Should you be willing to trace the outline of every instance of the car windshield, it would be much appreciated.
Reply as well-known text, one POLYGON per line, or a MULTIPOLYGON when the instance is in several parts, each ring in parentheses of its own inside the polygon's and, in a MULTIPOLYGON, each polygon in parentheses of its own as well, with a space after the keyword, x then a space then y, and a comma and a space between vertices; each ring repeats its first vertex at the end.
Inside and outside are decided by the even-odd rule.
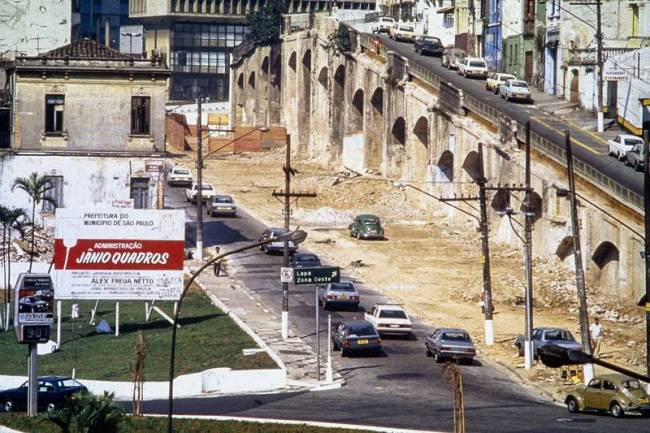
POLYGON ((459 341, 470 341, 469 337, 466 333, 460 332, 444 332, 442 336, 443 341, 444 340, 459 341))
POLYGON ((414 31, 414 27, 413 26, 403 25, 399 27, 401 28, 400 29, 404 31, 412 32, 414 31))
POLYGON ((335 283, 330 285, 330 290, 334 291, 345 292, 354 292, 355 290, 353 285, 349 283, 335 283))
POLYGON ((515 81, 511 81, 511 83, 510 83, 512 87, 525 88, 527 88, 528 87, 526 83, 525 82, 515 81))
POLYGON ((202 186, 202 190, 211 190, 213 189, 211 185, 209 185, 203 184, 202 186))
POLYGON ((173 173, 183 175, 188 175, 191 173, 187 170, 179 170, 177 169, 173 171, 175 172, 173 173))
POLYGON ((624 389, 632 390, 636 390, 641 388, 641 386, 639 381, 634 379, 629 379, 631 380, 626 380, 622 382, 622 385, 624 389))
POLYGON ((434 37, 431 37, 425 36, 421 38, 423 39, 422 40, 426 42, 439 43, 440 43, 439 39, 434 37))
POLYGON ((486 66, 486 64, 484 62, 480 61, 471 61, 470 64, 470 66, 474 67, 478 67, 485 68, 486 66))
POLYGON ((400 310, 381 310, 379 316, 381 318, 402 319, 407 319, 407 317, 404 311, 400 310))
POLYGON ((306 263, 315 263, 319 261, 318 257, 314 256, 297 256, 296 259, 296 261, 306 263))
POLYGON ((365 325, 361 326, 358 326, 350 327, 348 331, 348 335, 353 336, 351 335, 363 336, 368 335, 372 335, 376 334, 374 328, 370 325, 365 325))
POLYGON ((229 197, 215 197, 214 200, 215 203, 231 203, 234 201, 229 197))
POLYGON ((73 379, 66 379, 58 382, 58 387, 68 388, 73 387, 79 387, 83 386, 80 383, 73 379))
POLYGON ((567 331, 558 330, 555 330, 551 331, 547 331, 546 334, 546 340, 561 341, 572 341, 573 339, 572 335, 567 331))
POLYGON ((640 139, 633 139, 627 138, 629 139, 625 139, 625 144, 630 145, 643 145, 643 141, 640 139))
POLYGON ((513 79, 514 77, 510 75, 499 75, 498 78, 500 81, 504 81, 509 79, 513 79))

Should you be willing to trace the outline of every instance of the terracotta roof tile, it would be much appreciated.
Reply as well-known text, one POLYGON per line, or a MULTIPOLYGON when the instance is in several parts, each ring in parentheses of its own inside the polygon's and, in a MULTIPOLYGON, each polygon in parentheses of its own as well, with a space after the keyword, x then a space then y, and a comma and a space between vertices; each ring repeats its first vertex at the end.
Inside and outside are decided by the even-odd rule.
POLYGON ((71 59, 120 59, 127 60, 131 58, 130 56, 113 49, 105 46, 93 40, 84 38, 67 45, 57 48, 40 55, 40 57, 53 58, 63 58, 67 56, 71 59))

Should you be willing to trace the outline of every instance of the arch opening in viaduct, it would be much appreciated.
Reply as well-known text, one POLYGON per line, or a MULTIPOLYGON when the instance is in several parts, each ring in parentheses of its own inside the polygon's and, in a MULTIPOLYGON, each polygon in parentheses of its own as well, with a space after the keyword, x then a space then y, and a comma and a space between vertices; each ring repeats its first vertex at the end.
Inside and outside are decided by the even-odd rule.
POLYGON ((453 182, 454 178, 454 156, 452 152, 446 149, 442 154, 438 160, 436 167, 436 171, 435 182, 453 182))
POLYGON ((346 70, 344 65, 339 65, 336 70, 334 76, 332 92, 332 103, 335 108, 332 111, 332 135, 335 154, 341 155, 343 144, 343 137, 345 126, 343 123, 344 115, 345 110, 340 109, 335 107, 345 107, 345 81, 346 70))
POLYGON ((353 134, 359 133, 363 131, 364 97, 364 93, 363 89, 357 89, 354 94, 352 100, 350 107, 349 114, 348 123, 348 133, 353 134))
POLYGON ((618 287, 619 283, 619 265, 620 253, 618 248, 611 241, 604 241, 598 245, 591 257, 592 261, 595 266, 591 275, 593 285, 605 289, 609 289, 612 287, 618 287))
POLYGON ((469 176, 472 181, 476 182, 479 180, 481 171, 479 155, 477 151, 470 151, 467 155, 463 163, 462 167, 465 173, 469 176))

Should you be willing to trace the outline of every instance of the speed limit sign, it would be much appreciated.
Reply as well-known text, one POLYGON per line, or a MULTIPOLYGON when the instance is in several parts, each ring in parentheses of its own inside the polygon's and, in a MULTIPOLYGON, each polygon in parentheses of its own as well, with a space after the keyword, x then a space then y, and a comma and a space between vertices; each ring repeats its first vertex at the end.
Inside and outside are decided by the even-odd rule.
POLYGON ((293 282, 293 268, 283 267, 281 269, 281 282, 284 283, 289 283, 293 282))

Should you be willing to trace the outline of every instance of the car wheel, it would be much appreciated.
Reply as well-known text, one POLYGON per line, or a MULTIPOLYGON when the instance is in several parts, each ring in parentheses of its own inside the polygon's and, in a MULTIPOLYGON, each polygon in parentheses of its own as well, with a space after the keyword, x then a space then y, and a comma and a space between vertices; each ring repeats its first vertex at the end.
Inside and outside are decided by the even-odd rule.
POLYGON ((341 357, 346 357, 347 355, 347 351, 342 347, 344 346, 340 346, 340 351, 341 357))
POLYGON ((638 160, 635 160, 634 165, 634 170, 636 171, 640 171, 640 168, 638 160))
POLYGON ((376 349, 375 354, 375 356, 381 356, 382 352, 382 350, 383 349, 380 348, 376 349))
POLYGON ((624 158, 623 154, 622 156, 620 152, 621 151, 619 151, 616 156, 618 160, 623 160, 624 158))
POLYGON ((570 413, 577 413, 579 410, 578 404, 576 399, 572 397, 568 397, 566 401, 567 409, 570 413))
POLYGON ((437 351, 433 353, 433 355, 434 361, 438 363, 442 363, 443 362, 443 358, 437 351))
POLYGON ((610 412, 614 418, 620 418, 624 416, 625 415, 624 411, 621 406, 618 402, 615 401, 611 403, 610 408, 610 412))
POLYGON ((14 405, 12 401, 10 400, 8 400, 4 402, 3 407, 5 412, 12 412, 14 408, 14 405))
POLYGON ((425 352, 427 357, 431 357, 433 355, 428 346, 428 345, 425 344, 425 352))
POLYGON ((46 409, 48 413, 53 411, 57 408, 56 407, 54 403, 50 403, 48 404, 46 409))
POLYGON ((509 102, 509 98, 507 94, 505 95, 504 96, 505 102, 509 102))

